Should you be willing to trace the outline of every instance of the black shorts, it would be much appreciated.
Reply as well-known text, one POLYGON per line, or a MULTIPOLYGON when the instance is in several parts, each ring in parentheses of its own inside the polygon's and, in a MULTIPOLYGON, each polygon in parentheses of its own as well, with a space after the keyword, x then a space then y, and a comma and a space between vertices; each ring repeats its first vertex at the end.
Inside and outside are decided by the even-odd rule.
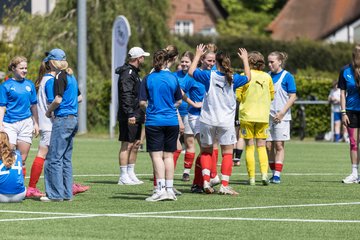
POLYGON ((236 127, 240 126, 239 113, 240 102, 238 101, 236 101, 236 105, 235 118, 235 123, 234 121, 235 127, 236 127))
POLYGON ((179 133, 179 126, 146 126, 145 129, 146 137, 146 141, 147 151, 150 152, 162 151, 167 152, 174 152, 177 148, 177 141, 179 133))
POLYGON ((122 121, 120 122, 119 123, 119 141, 121 141, 133 143, 137 140, 140 140, 141 136, 141 130, 142 126, 141 124, 129 125, 127 121, 122 121))
POLYGON ((360 128, 360 112, 358 111, 347 111, 346 113, 348 117, 350 122, 349 127, 352 128, 360 128))

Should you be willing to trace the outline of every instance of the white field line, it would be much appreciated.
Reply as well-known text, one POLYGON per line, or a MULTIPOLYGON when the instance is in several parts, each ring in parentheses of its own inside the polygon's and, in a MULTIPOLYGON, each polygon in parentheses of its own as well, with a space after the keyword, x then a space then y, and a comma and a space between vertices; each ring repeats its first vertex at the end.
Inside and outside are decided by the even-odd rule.
POLYGON ((136 213, 114 214, 95 214, 73 213, 40 212, 24 211, 4 210, 0 210, 0 212, 9 213, 35 214, 54 215, 66 215, 64 216, 47 217, 37 218, 30 218, 8 219, 0 219, 0 222, 27 221, 37 220, 68 219, 79 218, 102 217, 118 217, 141 218, 152 218, 175 219, 187 219, 210 220, 225 220, 248 221, 266 221, 289 222, 309 222, 332 223, 360 223, 360 220, 345 220, 323 219, 290 219, 286 218, 282 219, 270 218, 249 218, 227 217, 213 217, 179 216, 169 216, 155 215, 158 214, 163 214, 186 213, 223 211, 246 210, 263 209, 286 208, 314 207, 335 206, 358 205, 359 206, 360 202, 350 202, 348 203, 339 203, 317 204, 286 205, 250 207, 234 208, 212 209, 190 210, 171 211, 157 212, 140 212, 136 213))

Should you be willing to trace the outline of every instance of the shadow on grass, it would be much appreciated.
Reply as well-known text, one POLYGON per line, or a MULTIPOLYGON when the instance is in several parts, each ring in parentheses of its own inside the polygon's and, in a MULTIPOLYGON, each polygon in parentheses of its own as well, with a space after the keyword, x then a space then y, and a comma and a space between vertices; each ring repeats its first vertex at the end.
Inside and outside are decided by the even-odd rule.
POLYGON ((117 199, 132 200, 139 200, 144 201, 147 197, 151 196, 151 194, 147 194, 131 193, 118 193, 117 195, 119 196, 113 196, 109 198, 113 199, 117 199))
POLYGON ((102 184, 116 184, 119 182, 117 181, 111 181, 102 180, 98 181, 86 181, 87 183, 102 184))

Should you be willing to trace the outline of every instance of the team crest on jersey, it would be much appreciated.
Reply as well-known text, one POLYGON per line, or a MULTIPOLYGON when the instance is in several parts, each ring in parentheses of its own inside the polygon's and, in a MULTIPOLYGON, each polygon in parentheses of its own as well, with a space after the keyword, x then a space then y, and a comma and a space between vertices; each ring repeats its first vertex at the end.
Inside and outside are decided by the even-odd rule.
POLYGON ((28 92, 32 91, 31 90, 31 87, 29 86, 27 86, 25 87, 28 92))

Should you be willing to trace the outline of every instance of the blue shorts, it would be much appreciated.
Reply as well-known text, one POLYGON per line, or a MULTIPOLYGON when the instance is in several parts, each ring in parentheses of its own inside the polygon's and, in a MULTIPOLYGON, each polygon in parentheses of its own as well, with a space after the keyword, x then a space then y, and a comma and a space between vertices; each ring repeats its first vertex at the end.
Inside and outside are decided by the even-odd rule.
POLYGON ((177 148, 177 141, 179 133, 179 127, 178 125, 176 126, 145 126, 146 139, 147 151, 150 152, 155 152, 159 151, 168 152, 174 152, 177 148))
POLYGON ((333 115, 335 123, 337 121, 341 121, 342 117, 342 116, 341 112, 334 112, 333 115))

